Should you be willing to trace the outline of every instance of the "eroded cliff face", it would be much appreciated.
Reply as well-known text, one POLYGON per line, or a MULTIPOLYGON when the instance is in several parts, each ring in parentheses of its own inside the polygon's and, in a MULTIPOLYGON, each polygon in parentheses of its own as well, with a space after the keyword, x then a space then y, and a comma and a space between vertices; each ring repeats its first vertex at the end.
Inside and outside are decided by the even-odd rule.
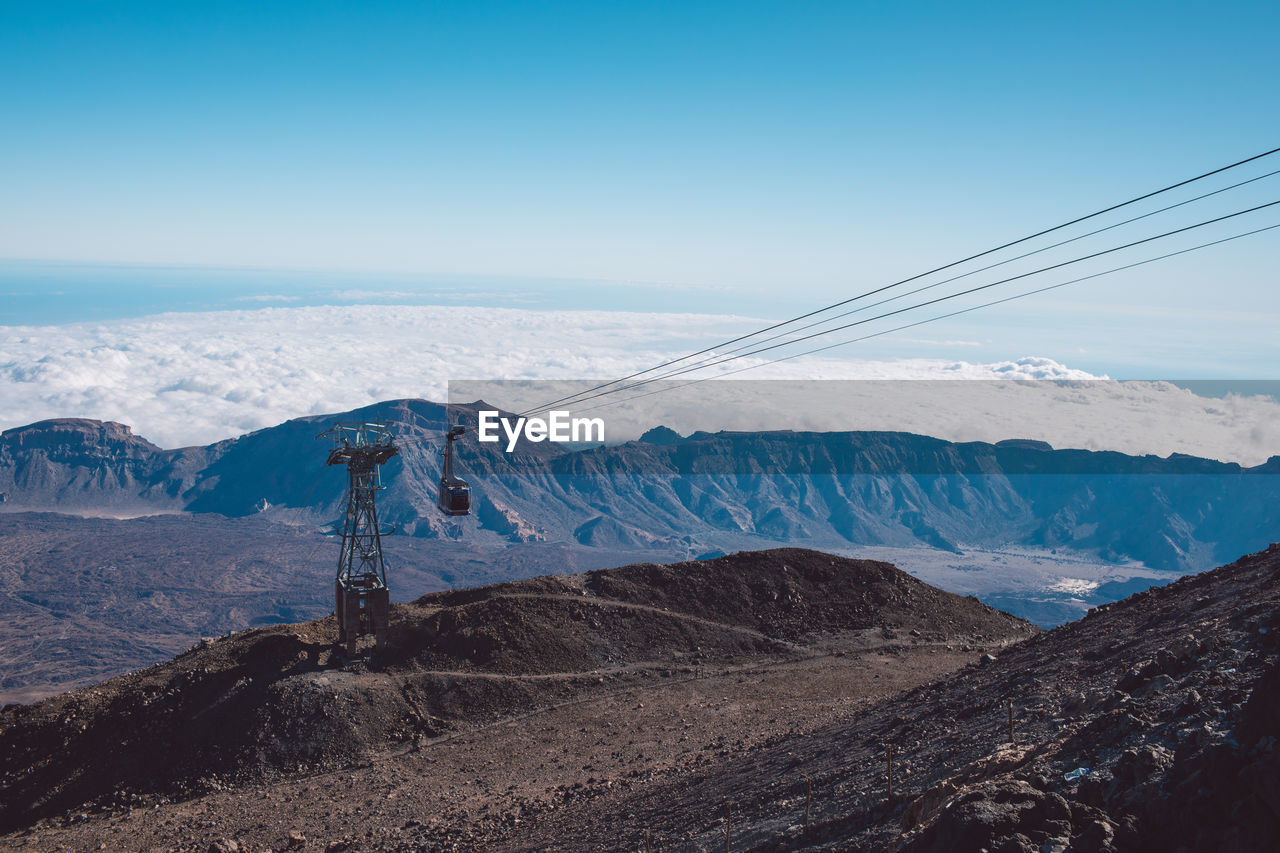
POLYGON ((167 460, 164 451, 135 434, 124 424, 78 419, 57 419, 6 431, 0 435, 0 492, 5 492, 7 504, 20 504, 25 507, 109 508, 123 504, 168 508, 181 506, 180 501, 156 488, 167 460))

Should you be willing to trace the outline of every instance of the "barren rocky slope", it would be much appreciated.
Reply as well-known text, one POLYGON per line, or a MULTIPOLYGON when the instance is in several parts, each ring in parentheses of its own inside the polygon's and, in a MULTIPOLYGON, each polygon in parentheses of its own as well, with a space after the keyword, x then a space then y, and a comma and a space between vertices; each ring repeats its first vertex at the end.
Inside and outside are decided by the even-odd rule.
MULTIPOLYGON (((602 670, 569 696, 479 725, 457 722, 454 731, 365 756, 338 771, 259 776, 257 781, 210 780, 200 796, 126 794, 116 805, 70 810, 3 837, 9 847, 34 850, 286 850, 367 851, 644 849, 646 832, 653 850, 723 850, 727 831, 732 850, 1085 851, 1275 850, 1280 842, 1280 556, 1279 544, 1228 566, 1100 608, 1081 621, 1008 645, 975 645, 982 624, 912 584, 872 584, 886 614, 920 613, 913 601, 942 603, 918 628, 900 614, 901 626, 795 636, 787 619, 770 623, 775 607, 731 606, 735 626, 703 663, 670 659, 624 677, 602 670), (790 651, 751 650, 746 630, 790 651), (885 791, 887 746, 894 746, 894 796, 885 791), (1015 714, 1014 744, 1008 743, 1008 700, 1015 714)), ((733 557, 703 583, 682 587, 662 568, 642 566, 596 575, 618 598, 601 599, 608 611, 666 604, 725 586, 728 600, 746 602, 742 589, 758 589, 769 603, 784 587, 762 585, 750 565, 817 569, 832 563, 826 555, 784 551, 733 557), (654 599, 642 592, 655 579, 670 591, 654 599)), ((500 682, 502 661, 527 665, 529 644, 508 656, 436 651, 479 679, 500 682)), ((84 691, 27 709, 38 726, 63 738, 84 691)), ((440 609, 509 605, 520 584, 432 599, 440 609)), ((336 703, 326 716, 352 722, 341 687, 326 685, 336 703)), ((588 625, 597 608, 577 592, 588 625)), ((580 650, 560 649, 551 659, 575 659, 580 650)), ((563 596, 537 580, 537 595, 563 596)), ((270 630, 232 639, 261 642, 270 630)), ((6 711, 6 734, 19 724, 6 711)))
MULTIPOLYGON (((167 660, 207 636, 323 616, 334 608, 332 587, 339 537, 318 535, 303 527, 276 522, 264 517, 228 518, 211 513, 151 516, 131 519, 85 518, 48 513, 0 513, 0 661, 0 703, 29 702, 167 660)), ((508 547, 391 536, 384 540, 394 600, 407 601, 431 591, 537 576, 551 572, 573 572, 653 558, 650 549, 589 549, 555 543, 508 547)))
POLYGON ((1280 544, 1265 552, 1100 609, 1085 618, 1011 647, 990 661, 909 691, 828 728, 750 751, 661 784, 600 798, 543 816, 535 827, 507 837, 506 848, 591 850, 617 846, 620 834, 633 846, 646 828, 662 850, 723 849, 725 805, 730 803, 732 849, 962 851, 1172 851, 1275 850, 1280 843, 1280 544), (895 750, 895 796, 887 796, 886 749, 895 750), (813 785, 809 830, 803 827, 807 779, 813 785), (1015 714, 1014 743, 1008 744, 1008 701, 1015 714))
POLYGON ((939 591, 883 563, 845 559, 810 551, 783 549, 666 566, 644 564, 571 576, 545 577, 471 590, 436 593, 393 609, 389 649, 346 665, 332 653, 333 619, 246 631, 193 649, 167 664, 28 706, 7 706, 0 716, 0 825, 9 830, 84 805, 106 814, 147 797, 178 801, 210 792, 354 765, 371 755, 416 747, 518 714, 704 676, 746 666, 811 664, 818 657, 879 653, 888 646, 919 646, 912 677, 918 682, 974 656, 979 646, 993 647, 1037 633, 1031 625, 972 600, 939 591))

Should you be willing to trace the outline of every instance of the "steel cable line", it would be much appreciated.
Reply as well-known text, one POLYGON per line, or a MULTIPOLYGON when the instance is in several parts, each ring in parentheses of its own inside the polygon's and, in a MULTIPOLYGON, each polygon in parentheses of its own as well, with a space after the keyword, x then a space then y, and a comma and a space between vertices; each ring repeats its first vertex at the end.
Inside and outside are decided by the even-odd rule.
MULTIPOLYGON (((822 320, 816 320, 811 323, 807 323, 799 328, 790 330, 790 332, 782 332, 770 337, 761 339, 753 343, 749 343, 718 354, 722 356, 731 355, 751 347, 789 336, 802 332, 807 329, 812 329, 828 323, 835 323, 835 321, 856 314, 860 314, 876 307, 900 300, 909 296, 914 296, 925 291, 930 291, 935 287, 940 287, 946 284, 981 273, 985 273, 989 270, 1024 259, 1033 255, 1038 255, 1042 252, 1046 252, 1052 248, 1057 248, 1082 240, 1089 237, 1093 237, 1104 232, 1111 231, 1124 225, 1137 222, 1140 219, 1146 219, 1150 216, 1165 213, 1165 211, 1191 204, 1195 201, 1200 201, 1227 191, 1253 183, 1280 173, 1280 169, 1276 169, 1275 172, 1269 172, 1259 175, 1255 178, 1249 178, 1248 181, 1241 181, 1211 192, 1207 192, 1202 195, 1183 201, 1179 201, 1178 204, 1171 205, 1137 216, 1109 225, 1104 228, 1098 228, 1093 231, 1081 234, 1077 237, 1072 237, 1068 240, 1064 240, 1039 248, 1034 248, 1034 250, 1010 257, 1006 260, 998 261, 994 264, 988 264, 977 269, 971 270, 967 273, 961 273, 932 284, 926 284, 922 287, 917 287, 896 296, 887 297, 880 301, 858 307, 849 311, 842 311, 842 313, 822 320)), ((703 365, 710 361, 716 360, 716 354, 703 359, 699 360, 698 364, 703 365)))
POLYGON ((1081 262, 1254 212, 1280 204, 1277 200, 1128 243, 1055 264, 904 307, 783 342, 760 347, 744 353, 724 356, 717 361, 674 370, 661 375, 583 397, 575 402, 580 403, 606 395, 636 388, 647 384, 764 352, 770 351, 924 307, 1081 262))
POLYGON ((586 412, 608 407, 736 374, 901 331, 929 323, 950 318, 1093 279, 1229 242, 1246 237, 1280 228, 1280 223, 1234 235, 1074 279, 1012 295, 988 302, 835 343, 741 367, 712 376, 695 379, 670 387, 665 387, 617 400, 598 404, 578 411, 586 412))
POLYGON ((852 302, 989 255, 1136 203, 1272 155, 1280 151, 1278 147, 1107 207, 1097 211, 1017 239, 967 257, 893 283, 876 288, 846 299, 692 353, 666 361, 654 366, 561 398, 523 412, 518 417, 537 413, 580 396, 612 386, 711 352, 722 347, 741 342, 843 306, 852 302))
POLYGON ((686 367, 692 369, 717 363, 724 356, 731 355, 754 346, 787 337, 910 296, 1056 248, 1201 200, 1279 174, 1279 169, 1259 176, 1134 217, 1037 249, 926 285, 823 319, 719 353, 713 353, 686 367))

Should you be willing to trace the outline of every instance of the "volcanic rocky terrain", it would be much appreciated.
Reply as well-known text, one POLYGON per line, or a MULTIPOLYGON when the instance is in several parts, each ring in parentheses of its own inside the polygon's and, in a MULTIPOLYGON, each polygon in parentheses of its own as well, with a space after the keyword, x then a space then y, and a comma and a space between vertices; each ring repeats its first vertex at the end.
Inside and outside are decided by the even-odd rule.
MULTIPOLYGON (((340 536, 320 536, 303 528, 260 517, 229 518, 211 513, 158 515, 127 519, 83 518, 52 512, 0 513, 0 687, 0 703, 29 702, 170 659, 203 638, 254 627, 318 618, 334 609, 332 586, 340 536)), ((574 572, 654 558, 649 551, 593 550, 553 542, 498 548, 387 535, 383 549, 391 569, 393 594, 403 601, 453 586, 474 586, 556 572, 574 572)))
POLYGON ((0 718, 0 800, 8 845, 16 849, 231 850, 646 849, 699 850, 733 850, 1090 851, 1262 850, 1280 841, 1280 545, 1222 568, 1136 595, 1047 633, 971 600, 940 592, 886 565, 794 549, 739 554, 702 563, 642 565, 437 594, 394 608, 391 648, 345 663, 332 654, 330 620, 246 631, 196 648, 169 663, 35 705, 7 707, 0 718))
POLYGON ((329 620, 248 631, 200 646, 167 664, 30 706, 7 707, 0 718, 0 811, 13 849, 236 850, 646 849, 701 850, 730 850, 1089 851, 1263 850, 1280 842, 1280 544, 1228 566, 1136 595, 1047 633, 972 601, 935 590, 886 565, 793 549, 740 554, 702 563, 636 566, 431 595, 395 609, 391 648, 347 664, 333 656, 329 620))
POLYGON ((1040 630, 971 599, 944 593, 885 564, 785 548, 667 566, 646 564, 429 595, 394 609, 388 648, 345 662, 333 653, 333 619, 246 631, 202 644, 165 664, 28 706, 6 706, 0 721, 0 820, 15 847, 204 850, 226 838, 255 850, 288 844, 289 831, 358 848, 514 842, 534 818, 611 791, 653 784, 840 720, 875 700, 927 681, 1040 630))
POLYGON ((645 831, 664 849, 722 849, 727 832, 733 849, 896 850, 924 853, 959 851, 1246 851, 1280 848, 1280 547, 1276 545, 1227 566, 1096 609, 1084 619, 1033 637, 934 682, 907 690, 826 727, 747 750, 674 779, 611 794, 546 815, 533 828, 509 839, 506 849, 599 849, 617 844, 623 826, 630 846, 645 831), (889 789, 888 748, 893 747, 895 785, 889 789))

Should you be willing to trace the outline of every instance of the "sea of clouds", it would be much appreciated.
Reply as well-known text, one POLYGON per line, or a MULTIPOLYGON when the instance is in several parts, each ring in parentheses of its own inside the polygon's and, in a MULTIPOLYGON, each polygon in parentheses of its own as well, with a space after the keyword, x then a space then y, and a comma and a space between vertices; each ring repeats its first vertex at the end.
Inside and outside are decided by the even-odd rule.
MULTIPOLYGON (((1045 441, 1056 447, 1119 451, 1133 455, 1182 453, 1254 465, 1280 452, 1280 405, 1270 395, 1204 397, 1165 381, 1119 381, 1093 377, 1044 358, 1023 358, 1015 361, 987 364, 937 360, 886 362, 846 362, 837 369, 827 364, 805 376, 802 362, 785 368, 798 378, 693 382, 675 379, 641 386, 579 404, 572 398, 553 407, 577 417, 601 417, 607 441, 631 440, 658 423, 685 435, 700 430, 903 431, 961 442, 1019 438, 1045 441), (812 379, 807 376, 823 371, 836 378, 812 379)), ((485 400, 507 411, 546 417, 542 406, 592 387, 586 382, 451 382, 451 403, 485 400)))
MULTIPOLYGON (((546 379, 616 378, 759 326, 761 320, 731 315, 367 305, 354 306, 272 307, 199 313, 175 313, 109 322, 0 327, 0 429, 56 417, 82 417, 123 422, 165 448, 210 443, 304 415, 334 413, 383 400, 418 396, 439 401, 465 394, 466 380, 526 380, 529 400, 545 401, 546 379)), ((985 364, 943 359, 862 361, 810 356, 737 375, 751 382, 719 381, 627 401, 597 413, 610 419, 609 441, 630 439, 659 422, 677 429, 901 429, 955 440, 1042 439, 1058 446, 1166 454, 1176 451, 1255 464, 1280 451, 1280 404, 1268 397, 1203 398, 1168 383, 1113 383, 1040 357, 985 364), (1004 380, 973 383, 929 383, 937 392, 905 380, 1004 380)))

